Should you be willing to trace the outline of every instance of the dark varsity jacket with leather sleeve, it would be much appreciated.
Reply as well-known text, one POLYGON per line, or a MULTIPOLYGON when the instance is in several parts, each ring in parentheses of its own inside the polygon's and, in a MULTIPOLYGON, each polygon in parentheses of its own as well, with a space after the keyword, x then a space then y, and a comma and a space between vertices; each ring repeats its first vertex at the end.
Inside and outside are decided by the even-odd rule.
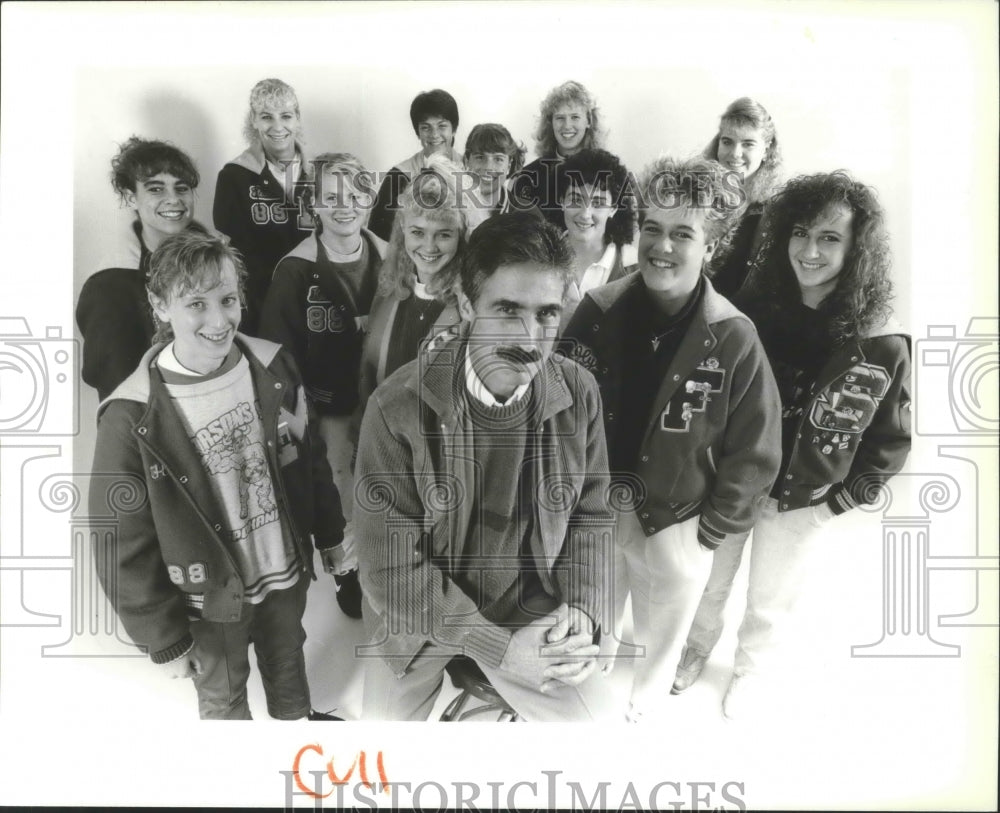
MULTIPOLYGON (((291 352, 301 371, 306 390, 318 413, 349 416, 358 406, 358 386, 362 346, 373 301, 356 301, 348 285, 339 276, 334 264, 328 259, 318 235, 311 235, 280 260, 276 268, 271 288, 265 300, 259 327, 261 337, 280 343, 291 352)), ((374 293, 386 243, 365 229, 361 236, 367 245, 367 266, 364 272, 365 287, 374 293)))
POLYGON ((256 336, 260 312, 276 265, 281 258, 312 232, 313 220, 300 201, 310 181, 310 165, 298 147, 299 173, 291 188, 285 189, 286 178, 274 178, 261 147, 256 144, 225 165, 218 175, 213 207, 213 220, 216 229, 230 238, 232 245, 240 251, 247 271, 246 292, 246 314, 242 327, 245 333, 256 336))
MULTIPOLYGON (((154 663, 165 663, 182 655, 192 644, 187 593, 203 595, 201 618, 215 622, 238 621, 242 612, 244 592, 242 580, 224 539, 224 509, 213 495, 210 478, 160 375, 149 368, 164 345, 150 348, 133 374, 99 407, 98 432, 89 501, 95 524, 104 516, 115 532, 104 534, 94 547, 97 572, 108 597, 133 642, 147 650, 154 663), (195 574, 179 583, 168 574, 168 563, 176 573, 195 574)), ((250 364, 278 506, 287 515, 304 573, 313 578, 311 534, 317 548, 333 547, 342 543, 344 523, 339 495, 333 482, 324 444, 308 414, 308 407, 293 360, 279 345, 239 335, 236 341, 250 364)))
MULTIPOLYGON (((776 478, 781 456, 781 405, 778 390, 753 323, 707 283, 704 295, 657 392, 640 449, 636 476, 640 479, 644 496, 634 510, 647 536, 700 513, 699 539, 706 547, 716 547, 728 537, 743 534, 752 528, 760 505, 776 478)), ((563 335, 561 350, 596 375, 602 396, 608 447, 614 449, 621 406, 625 338, 632 329, 631 306, 644 283, 639 273, 586 293, 563 335)))
POLYGON ((825 502, 835 515, 874 501, 882 485, 903 467, 911 446, 911 365, 910 338, 893 318, 882 326, 836 349, 823 365, 811 388, 807 403, 796 417, 790 452, 783 461, 773 493, 782 512, 825 502))

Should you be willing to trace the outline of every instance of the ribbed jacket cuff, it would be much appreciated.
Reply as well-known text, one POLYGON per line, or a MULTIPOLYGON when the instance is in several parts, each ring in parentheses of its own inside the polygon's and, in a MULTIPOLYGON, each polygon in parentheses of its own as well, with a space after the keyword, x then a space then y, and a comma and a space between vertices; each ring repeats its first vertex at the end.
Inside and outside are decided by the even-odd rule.
POLYGON ((314 536, 314 545, 317 550, 321 550, 339 546, 343 541, 343 534, 338 535, 340 536, 334 535, 314 536))
POLYGON ((841 483, 833 488, 825 501, 835 516, 838 516, 856 507, 857 503, 852 499, 847 489, 841 483))
POLYGON ((150 654, 150 658, 154 664, 165 664, 183 657, 193 646, 193 637, 188 633, 184 637, 174 644, 166 649, 150 654))
POLYGON ((474 659, 494 668, 499 668, 508 647, 512 634, 509 630, 485 621, 485 618, 481 626, 474 627, 463 642, 465 653, 474 659))
POLYGON ((726 539, 728 535, 724 532, 716 529, 707 522, 705 514, 702 514, 699 519, 697 537, 700 544, 713 550, 717 549, 726 539))

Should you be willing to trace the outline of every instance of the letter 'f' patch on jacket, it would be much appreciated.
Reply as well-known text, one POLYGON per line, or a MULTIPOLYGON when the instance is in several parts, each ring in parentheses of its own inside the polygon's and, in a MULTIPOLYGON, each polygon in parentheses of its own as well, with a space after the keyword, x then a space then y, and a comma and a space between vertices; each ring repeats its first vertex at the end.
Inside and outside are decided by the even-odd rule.
POLYGON ((674 432, 689 432, 691 419, 695 413, 704 413, 712 395, 722 393, 726 371, 718 366, 718 359, 708 358, 693 371, 679 386, 668 402, 661 415, 660 427, 663 431, 674 432))

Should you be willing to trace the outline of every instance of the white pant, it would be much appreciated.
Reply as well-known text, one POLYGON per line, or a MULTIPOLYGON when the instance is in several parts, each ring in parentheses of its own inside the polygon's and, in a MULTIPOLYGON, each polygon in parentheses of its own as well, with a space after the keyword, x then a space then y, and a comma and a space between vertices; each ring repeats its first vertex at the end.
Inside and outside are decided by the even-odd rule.
POLYGON ((631 593, 635 646, 619 647, 618 658, 635 657, 631 700, 634 705, 644 705, 650 700, 662 700, 669 690, 685 633, 689 627, 711 570, 713 553, 703 548, 697 540, 698 515, 647 537, 633 511, 619 515, 616 537, 614 564, 614 638, 603 647, 606 653, 621 641, 625 599, 631 593))
MULTIPOLYGON (((777 647, 798 600, 824 525, 813 506, 779 513, 776 500, 768 499, 752 532, 747 608, 738 635, 733 674, 740 675, 759 671, 773 661, 777 647)), ((740 564, 747 536, 720 545, 716 552, 712 570, 689 632, 686 647, 705 657, 710 654, 722 633, 724 609, 740 564)))

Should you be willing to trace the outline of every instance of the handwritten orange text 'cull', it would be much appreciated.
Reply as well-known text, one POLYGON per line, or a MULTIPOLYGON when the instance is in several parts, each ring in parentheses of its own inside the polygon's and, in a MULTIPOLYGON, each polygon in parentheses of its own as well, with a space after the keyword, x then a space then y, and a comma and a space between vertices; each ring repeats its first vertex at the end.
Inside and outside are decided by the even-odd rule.
MULTIPOLYGON (((315 798, 325 798, 329 796, 340 786, 346 785, 353 775, 355 768, 358 768, 360 782, 370 790, 374 789, 373 783, 369 780, 367 770, 367 755, 365 751, 356 754, 352 763, 343 776, 339 777, 336 773, 333 756, 326 762, 326 772, 334 786, 325 794, 308 787, 301 781, 300 770, 303 756, 308 752, 314 752, 320 756, 324 756, 322 747, 318 744, 307 744, 298 751, 294 759, 292 775, 295 783, 302 792, 315 798)), ((377 751, 376 764, 380 788, 386 794, 390 793, 389 783, 385 773, 383 751, 377 751)), ((319 772, 311 771, 312 775, 319 772)))

